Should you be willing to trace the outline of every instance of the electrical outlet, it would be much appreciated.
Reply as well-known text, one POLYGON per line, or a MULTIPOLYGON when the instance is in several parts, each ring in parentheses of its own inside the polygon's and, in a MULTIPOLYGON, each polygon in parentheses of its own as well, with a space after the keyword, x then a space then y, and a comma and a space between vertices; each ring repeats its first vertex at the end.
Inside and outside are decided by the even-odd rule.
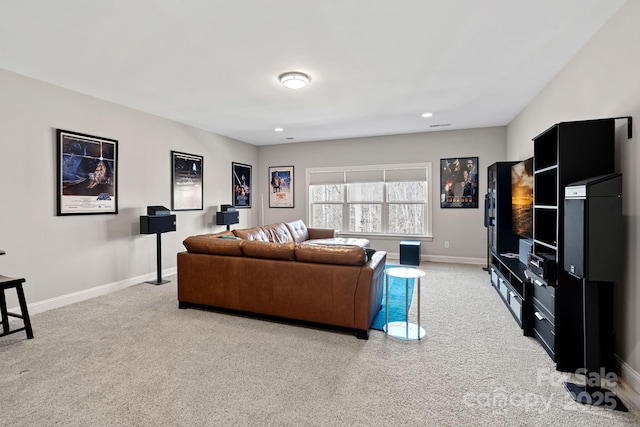
POLYGON ((445 241, 444 244, 444 248, 448 249, 449 247, 449 241, 445 241))

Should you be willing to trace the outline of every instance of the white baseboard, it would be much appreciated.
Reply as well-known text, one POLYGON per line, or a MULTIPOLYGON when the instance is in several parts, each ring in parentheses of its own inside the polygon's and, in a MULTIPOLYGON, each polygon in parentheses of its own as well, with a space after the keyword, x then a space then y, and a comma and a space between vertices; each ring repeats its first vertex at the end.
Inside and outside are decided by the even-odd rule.
MULTIPOLYGON (((157 272, 148 274, 119 281, 76 292, 29 304, 28 303, 29 316, 64 306, 97 297, 141 283, 145 281, 157 279, 157 272)), ((167 269, 163 270, 163 277, 177 274, 177 267, 167 269)), ((20 312, 19 307, 15 307, 8 310, 12 312, 20 312)))
POLYGON ((421 260, 423 259, 427 261, 447 263, 454 263, 467 264, 487 266, 487 260, 484 258, 462 257, 441 256, 437 255, 425 255, 421 256, 421 260))
MULTIPOLYGON (((458 257, 435 255, 427 255, 421 254, 420 259, 422 261, 427 261, 447 263, 452 263, 467 264, 487 266, 487 262, 486 258, 462 257, 458 257)), ((400 259, 399 258, 399 253, 391 253, 387 253, 388 258, 396 260, 400 259)))
POLYGON ((630 393, 632 397, 636 399, 635 404, 640 407, 640 397, 638 394, 640 391, 640 373, 634 369, 617 355, 614 352, 614 359, 616 363, 620 369, 620 376, 625 384, 630 388, 633 393, 630 393))

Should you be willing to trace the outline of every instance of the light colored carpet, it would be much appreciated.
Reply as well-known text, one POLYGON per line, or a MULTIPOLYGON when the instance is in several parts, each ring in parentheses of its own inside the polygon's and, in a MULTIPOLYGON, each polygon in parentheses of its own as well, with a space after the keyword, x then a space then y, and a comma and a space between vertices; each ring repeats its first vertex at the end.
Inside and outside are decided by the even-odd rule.
MULTIPOLYGON (((489 283, 489 275, 477 266, 425 263, 420 266, 427 272, 422 289, 422 315, 427 337, 421 341, 401 341, 374 330, 367 342, 351 335, 195 309, 177 309, 175 276, 171 283, 160 286, 141 284, 114 293, 33 316, 34 341, 17 334, 0 339, 0 426, 439 426, 619 426, 640 425, 637 407, 627 414, 573 403, 561 383, 570 376, 554 371, 554 364, 535 340, 524 336, 489 283)), ((630 405, 631 391, 618 388, 614 390, 630 405)))

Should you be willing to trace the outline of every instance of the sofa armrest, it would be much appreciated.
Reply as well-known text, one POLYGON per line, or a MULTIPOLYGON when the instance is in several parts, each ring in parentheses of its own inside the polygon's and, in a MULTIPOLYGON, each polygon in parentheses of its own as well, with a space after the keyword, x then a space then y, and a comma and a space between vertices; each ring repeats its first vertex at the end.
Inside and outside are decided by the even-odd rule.
POLYGON ((330 238, 334 238, 335 236, 335 230, 333 229, 315 228, 308 228, 309 236, 309 240, 320 239, 330 238))
POLYGON ((371 257, 368 261, 366 265, 366 266, 371 268, 371 269, 375 270, 379 268, 378 266, 381 265, 381 269, 382 267, 383 271, 385 267, 387 254, 386 251, 376 251, 371 257))
POLYGON ((383 291, 384 271, 386 264, 386 257, 387 253, 384 251, 377 251, 363 267, 358 282, 355 298, 355 306, 354 321, 356 329, 363 330, 368 330, 373 320, 379 311, 381 307, 383 291))

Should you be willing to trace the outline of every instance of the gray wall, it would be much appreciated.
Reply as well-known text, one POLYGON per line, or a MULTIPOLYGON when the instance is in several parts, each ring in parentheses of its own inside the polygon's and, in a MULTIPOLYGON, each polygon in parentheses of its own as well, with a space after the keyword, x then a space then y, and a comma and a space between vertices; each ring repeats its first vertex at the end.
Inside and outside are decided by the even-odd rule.
MULTIPOLYGON (((146 215, 146 205, 171 206, 170 187, 171 183, 170 150, 176 150, 204 156, 204 211, 177 212, 177 232, 163 234, 163 268, 175 270, 177 252, 183 250, 182 241, 186 236, 223 229, 212 224, 217 205, 231 202, 231 161, 257 164, 257 147, 192 128, 11 73, 0 70, 0 157, 2 161, 0 172, 2 209, 0 213, 0 248, 8 253, 0 258, 0 274, 27 277, 25 292, 34 312, 38 311, 38 303, 52 306, 74 301, 69 295, 82 299, 82 294, 98 287, 116 286, 143 275, 156 276, 156 236, 139 234, 139 215, 146 215), (56 163, 55 128, 74 131, 119 140, 118 178, 119 182, 119 215, 56 216, 56 163)), ((256 224, 255 210, 243 210, 240 216, 242 225, 256 224)), ((12 295, 8 306, 18 305, 12 295)))
MULTIPOLYGON (((433 241, 427 241, 422 244, 422 254, 427 259, 486 263, 486 229, 483 224, 484 217, 483 204, 486 191, 486 167, 495 162, 505 160, 506 150, 506 129, 502 127, 454 131, 442 131, 417 134, 397 135, 306 143, 289 144, 259 147, 259 171, 256 200, 261 200, 264 194, 264 223, 301 218, 307 221, 307 203, 305 183, 305 169, 316 167, 431 162, 433 167, 433 176, 431 188, 433 241), (453 157, 479 157, 479 209, 441 209, 439 203, 439 159, 453 157), (295 165, 295 208, 268 208, 268 167, 295 165), (449 241, 449 249, 444 248, 444 241, 449 241)), ((374 248, 397 254, 400 237, 385 239, 371 239, 374 248)))
POLYGON ((511 160, 532 156, 533 148, 531 138, 557 122, 623 116, 634 116, 633 139, 626 139, 626 125, 623 121, 617 132, 616 170, 623 173, 623 212, 627 235, 624 245, 627 253, 624 281, 615 284, 615 320, 616 338, 615 349, 622 367, 622 375, 636 390, 640 390, 640 295, 638 288, 640 277, 639 257, 640 235, 638 220, 640 209, 638 166, 640 158, 637 120, 640 120, 640 79, 637 74, 640 69, 640 49, 637 44, 640 39, 640 28, 637 24, 640 17, 640 2, 628 1, 593 38, 582 50, 507 127, 508 156, 511 160))

